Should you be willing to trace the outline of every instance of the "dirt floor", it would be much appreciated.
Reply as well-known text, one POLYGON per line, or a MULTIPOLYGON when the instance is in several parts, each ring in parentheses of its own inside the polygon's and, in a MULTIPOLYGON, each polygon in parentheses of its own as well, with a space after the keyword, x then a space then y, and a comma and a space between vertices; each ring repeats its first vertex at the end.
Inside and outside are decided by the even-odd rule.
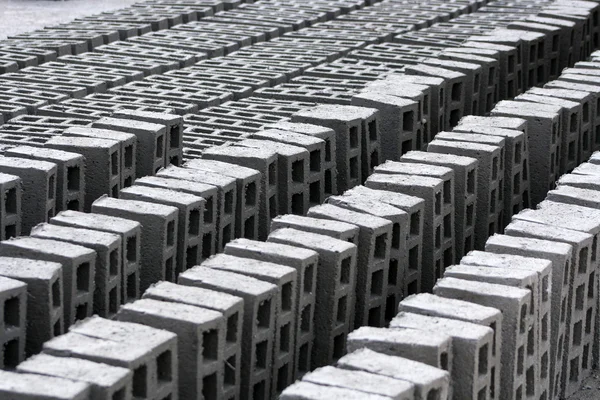
POLYGON ((600 400, 600 371, 594 371, 591 377, 590 377, 584 381, 581 388, 579 392, 568 398, 568 400, 600 400))
POLYGON ((26 32, 38 29, 55 24, 67 22, 76 18, 85 16, 101 12, 119 9, 140 1, 141 0, 44 0, 0 0, 0 39, 4 39, 8 36, 26 32))

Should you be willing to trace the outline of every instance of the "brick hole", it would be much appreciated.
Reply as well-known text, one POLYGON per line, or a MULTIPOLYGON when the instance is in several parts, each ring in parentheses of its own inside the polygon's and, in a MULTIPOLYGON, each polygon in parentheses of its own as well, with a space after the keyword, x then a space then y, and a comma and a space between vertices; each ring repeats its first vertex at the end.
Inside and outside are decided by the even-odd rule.
POLYGON ((164 136, 161 135, 156 138, 155 153, 155 157, 158 158, 162 158, 164 155, 164 136))
POLYGON ((388 278, 388 285, 393 286, 397 286, 398 282, 399 263, 397 259, 390 259, 389 265, 388 278))
POLYGON ((340 283, 345 284, 346 284, 350 283, 351 267, 352 258, 350 257, 346 257, 348 258, 343 259, 341 263, 340 274, 340 283))
POLYGON ((426 399, 429 400, 440 400, 441 398, 440 390, 438 389, 430 389, 427 395, 426 399))
POLYGON ((212 254, 212 241, 213 241, 211 233, 206 233, 203 235, 202 242, 202 258, 204 259, 209 258, 212 254))
POLYGON ((214 204, 212 196, 205 198, 206 202, 205 201, 204 216, 204 222, 210 225, 213 221, 213 208, 214 204))
POLYGON ((525 304, 524 303, 521 307, 520 318, 520 322, 519 327, 520 333, 525 333, 526 324, 527 318, 527 305, 525 304))
POLYGON ((48 185, 48 191, 47 196, 49 200, 50 200, 54 199, 55 195, 56 186, 55 179, 56 179, 54 174, 53 174, 49 176, 48 185))
POLYGON ((575 305, 577 310, 583 310, 584 306, 585 290, 585 284, 581 284, 576 290, 576 292, 575 305))
POLYGON ((291 202, 291 213, 297 215, 303 215, 305 210, 304 209, 304 193, 300 192, 301 193, 296 193, 292 195, 291 202))
POLYGON ((533 327, 528 331, 527 340, 527 355, 531 355, 535 354, 535 335, 534 329, 533 327))
POLYGON ((3 361, 5 369, 11 369, 15 368, 19 364, 21 360, 19 346, 19 338, 15 338, 6 342, 4 345, 4 352, 3 361))
POLYGON ((409 283, 407 289, 408 295, 417 294, 418 292, 418 282, 416 279, 409 283))
POLYGON ((288 382, 289 370, 289 363, 286 363, 286 364, 280 367, 277 372, 277 392, 281 392, 288 386, 290 382, 288 382))
POLYGON ((584 102, 582 106, 582 117, 583 123, 587 123, 590 122, 590 111, 589 102, 584 102))
POLYGON ((420 211, 417 211, 410 214, 410 234, 413 235, 419 235, 420 233, 420 221, 421 217, 420 215, 420 211))
POLYGON ((236 355, 231 356, 231 357, 224 361, 224 384, 227 386, 232 386, 236 385, 236 370, 237 362, 236 355))
POLYGON ((488 345, 487 343, 485 344, 479 348, 478 369, 479 375, 483 375, 487 374, 488 370, 488 345))
POLYGON ((455 109, 450 111, 450 128, 451 128, 455 127, 458 123, 461 117, 461 112, 459 109, 455 109))
MULTIPOLYGON (((302 332, 310 332, 311 328, 311 320, 312 306, 309 304, 302 309, 301 314, 301 322, 300 327, 302 332)), ((339 311, 339 306, 338 309, 339 311)))
POLYGON ((441 247, 441 225, 439 225, 436 227, 435 234, 435 247, 436 249, 440 249, 441 247))
POLYGON ((253 388, 253 399, 261 400, 262 399, 264 400, 266 396, 266 390, 267 392, 266 386, 266 382, 263 380, 254 385, 253 388))
POLYGON ((71 166, 67 168, 67 189, 70 191, 76 191, 80 190, 81 174, 81 170, 80 170, 79 166, 71 166))
POLYGON ((246 206, 252 206, 256 205, 257 201, 257 186, 255 182, 250 182, 246 185, 245 190, 245 202, 246 206))
POLYGON ((87 303, 85 303, 77 306, 75 312, 75 321, 78 321, 86 319, 88 315, 87 310, 87 303))
POLYGON ((257 328, 269 328, 271 320, 271 301, 272 300, 268 299, 261 302, 258 307, 257 314, 257 328))
POLYGON ((532 366, 527 370, 526 375, 526 395, 528 396, 532 396, 535 394, 536 384, 535 370, 535 366, 532 366))
POLYGON ((385 313, 384 318, 387 324, 388 323, 393 319, 397 313, 397 300, 395 295, 393 294, 389 294, 386 300, 385 309, 385 313))
POLYGON ((568 160, 571 161, 575 161, 576 154, 575 153, 575 141, 572 141, 568 143, 568 160))
POLYGON ((435 193, 435 213, 436 215, 440 215, 441 214, 442 196, 441 191, 435 193))
POLYGON ((16 225, 6 225, 5 228, 4 233, 5 237, 4 237, 6 240, 17 236, 17 229, 16 225))
POLYGON ((175 269, 173 259, 173 257, 169 257, 165 262, 164 267, 165 275, 165 279, 171 282, 175 282, 175 269))
POLYGON ((444 182, 443 190, 443 194, 444 204, 451 204, 452 202, 452 183, 449 179, 444 182))
POLYGON ((321 154, 320 150, 314 150, 310 152, 310 160, 309 165, 310 167, 310 171, 316 172, 320 172, 321 170, 321 154))
POLYGON ((227 214, 232 214, 233 210, 234 200, 234 194, 233 190, 229 190, 231 191, 227 191, 224 195, 224 213, 227 214))
POLYGON ((116 314, 118 311, 119 306, 118 297, 118 291, 117 287, 115 287, 109 291, 109 299, 108 310, 110 314, 116 314))
POLYGON ((461 101, 462 89, 462 83, 458 82, 452 85, 451 90, 451 100, 456 102, 460 102, 461 101))
MULTIPOLYGON (((454 248, 450 247, 444 251, 444 264, 443 262, 444 269, 452 265, 454 260, 453 253, 453 249, 454 248)), ((440 270, 436 277, 441 280, 443 273, 443 272, 444 271, 440 270)))
POLYGON ((277 195, 275 194, 268 199, 269 205, 269 217, 272 219, 276 217, 277 217, 278 213, 277 206, 277 195))
POLYGON ((333 177, 331 169, 329 169, 325 171, 325 194, 333 194, 333 177))
POLYGON ((6 300, 4 304, 4 318, 5 328, 18 327, 20 326, 20 312, 21 314, 20 305, 20 301, 19 297, 13 297, 6 300))
POLYGON ((353 149, 358 148, 359 144, 359 139, 358 126, 353 126, 349 128, 348 141, 349 139, 349 147, 353 149))
POLYGON ((127 168, 131 168, 133 165, 133 145, 129 145, 124 148, 124 166, 127 168))
POLYGON ((453 234, 452 214, 449 214, 444 217, 443 223, 444 231, 444 238, 452 238, 453 234))
POLYGON ((123 388, 112 394, 112 400, 125 400, 126 398, 126 390, 127 389, 123 388))
POLYGON ((188 224, 188 234, 191 236, 197 236, 200 232, 200 210, 198 209, 193 209, 189 211, 188 224))
POLYGON ((412 132, 414 128, 414 112, 412 111, 407 111, 403 113, 403 118, 402 127, 403 131, 408 132, 412 132))
POLYGON ((256 358, 255 363, 255 367, 259 369, 265 369, 267 365, 268 353, 268 341, 267 340, 260 342, 255 345, 255 356, 256 358))
POLYGON ((119 196, 119 186, 120 185, 117 184, 113 185, 110 191, 111 193, 111 197, 116 198, 120 197, 119 196))
POLYGON ((277 182, 277 171, 276 162, 273 162, 268 165, 268 177, 269 185, 272 186, 276 186, 277 182))
POLYGON ((380 270, 373 272, 371 276, 371 281, 370 294, 374 296, 381 296, 382 292, 383 292, 384 280, 384 272, 383 270, 380 270))
POLYGON ((255 226, 256 220, 254 215, 247 218, 244 222, 244 232, 243 237, 249 239, 255 239, 255 226))
POLYGON ((212 329, 207 331, 203 332, 203 339, 202 352, 204 360, 218 360, 219 337, 219 333, 217 329, 212 329))
POLYGON ((63 334, 63 331, 61 325, 60 320, 58 320, 54 323, 53 330, 53 337, 55 337, 59 336, 63 334))
POLYGON ((310 356, 309 351, 309 347, 308 343, 304 343, 299 349, 298 364, 297 368, 298 368, 299 375, 301 375, 309 371, 310 366, 309 365, 310 356))
POLYGON ((374 258, 381 259, 385 259, 387 251, 386 247, 387 234, 381 234, 375 238, 374 249, 374 258))
POLYGON ((314 285, 313 278, 315 264, 310 264, 304 269, 303 280, 304 293, 311 293, 313 290, 313 283, 314 285))
POLYGON ((587 312, 586 313, 586 317, 585 332, 586 334, 590 334, 592 330, 593 314, 593 308, 588 308, 587 312))
POLYGON ((112 176, 118 176, 119 174, 119 152, 115 151, 110 154, 110 158, 111 172, 112 176))
POLYGON ((175 241, 175 222, 175 220, 168 221, 166 228, 166 243, 169 247, 174 245, 175 241))
POLYGON ((524 350, 525 352, 524 346, 520 346, 518 349, 517 356, 517 373, 518 375, 522 375, 524 371, 524 350))
POLYGON ((368 130, 369 140, 372 141, 377 141, 378 139, 377 120, 373 120, 368 123, 368 130))
POLYGON ((56 308, 61 307, 62 303, 61 298, 61 281, 57 278, 52 284, 51 289, 52 303, 52 307, 56 308))
POLYGON ((486 400, 487 398, 487 387, 485 387, 478 391, 477 400, 486 400))
POLYGON ((522 385, 518 387, 515 394, 515 400, 522 400, 522 385))
POLYGON ((346 322, 347 308, 348 299, 347 296, 342 296, 344 297, 339 298, 337 303, 336 312, 336 318, 337 322, 342 323, 342 324, 346 322))
POLYGON ((281 327, 280 328, 280 339, 279 348, 280 352, 288 353, 290 350, 291 328, 290 323, 288 323, 281 327))
POLYGON ((132 263, 137 261, 137 237, 133 236, 132 237, 128 237, 126 240, 126 255, 127 261, 132 263))
POLYGON ((582 369, 588 369, 589 353, 589 344, 584 346, 582 356, 582 369))
POLYGON ((356 157, 349 158, 349 170, 350 178, 353 179, 357 179, 359 174, 358 159, 357 155, 356 157))
POLYGON ((114 249, 116 250, 111 251, 109 255, 109 272, 111 276, 116 276, 119 274, 120 256, 118 249, 114 249))
POLYGON ((549 359, 548 352, 546 352, 542 355, 541 360, 541 367, 540 376, 542 379, 546 379, 548 375, 549 362, 548 357, 549 359))
POLYGON ((90 276, 90 262, 85 262, 87 263, 83 263, 76 267, 76 288, 78 292, 89 292, 90 276))
POLYGON ((344 333, 337 335, 333 340, 334 344, 333 349, 333 358, 337 360, 345 355, 346 339, 346 335, 344 333))
POLYGON ((203 378, 202 395, 205 400, 218 400, 218 385, 217 374, 216 372, 212 374, 204 377, 203 378))
POLYGON ((588 249, 589 248, 585 247, 581 249, 580 248, 579 257, 579 265, 578 272, 581 274, 586 273, 587 269, 588 255, 588 249))
POLYGON ((303 183, 304 181, 304 160, 297 160, 292 163, 291 171, 292 177, 292 181, 294 182, 303 183))
POLYGON ((594 261, 596 261, 597 255, 597 249, 598 239, 598 235, 595 235, 593 239, 592 248, 591 260, 594 261))
POLYGON ((368 314, 368 320, 367 325, 369 326, 376 327, 380 327, 381 325, 381 306, 379 306, 369 309, 368 314))

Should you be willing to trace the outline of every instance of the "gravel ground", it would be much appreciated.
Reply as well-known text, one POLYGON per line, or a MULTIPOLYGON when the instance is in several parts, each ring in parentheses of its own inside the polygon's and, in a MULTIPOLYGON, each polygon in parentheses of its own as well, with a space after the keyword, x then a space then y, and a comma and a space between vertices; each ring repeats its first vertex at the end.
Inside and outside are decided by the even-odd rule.
POLYGON ((141 0, 65 0, 61 1, 49 0, 0 0, 0 39, 4 39, 8 36, 30 31, 61 23, 67 22, 77 18, 101 12, 119 9, 140 1, 141 0))

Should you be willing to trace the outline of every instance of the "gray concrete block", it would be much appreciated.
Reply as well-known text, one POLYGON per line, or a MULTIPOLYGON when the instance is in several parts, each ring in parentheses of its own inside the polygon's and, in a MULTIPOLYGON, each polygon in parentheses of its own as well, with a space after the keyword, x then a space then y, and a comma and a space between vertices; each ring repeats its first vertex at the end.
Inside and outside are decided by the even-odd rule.
POLYGON ((96 400, 108 400, 118 398, 127 399, 131 399, 133 373, 125 368, 113 366, 81 359, 60 357, 56 357, 44 354, 39 354, 21 363, 16 370, 19 372, 61 378, 74 382, 78 382, 90 385, 90 398, 96 400))
POLYGON ((422 399, 439 397, 444 398, 448 397, 449 379, 449 374, 445 371, 430 366, 422 363, 399 357, 391 356, 379 353, 366 349, 361 349, 345 356, 338 361, 338 367, 345 369, 358 370, 377 374, 409 382, 415 386, 414 399, 422 399))
POLYGON ((386 397, 354 390, 329 386, 323 386, 307 382, 298 382, 285 389, 280 398, 283 400, 315 400, 323 398, 338 398, 362 400, 381 400, 386 399, 386 397))
POLYGON ((222 292, 197 287, 180 285, 167 282, 159 282, 145 291, 143 298, 169 302, 185 304, 205 309, 216 311, 222 314, 226 321, 225 330, 225 342, 223 356, 223 388, 222 397, 229 400, 239 398, 240 392, 240 377, 242 349, 242 332, 244 316, 244 302, 242 298, 222 292))
POLYGON ((140 290, 144 292, 151 284, 164 279, 167 275, 167 271, 173 271, 176 264, 178 223, 178 209, 170 206, 133 200, 125 200, 103 197, 92 203, 92 212, 109 216, 130 219, 138 222, 143 226, 140 245, 141 253, 140 263, 143 267, 140 271, 140 290))
POLYGON ((75 321, 84 319, 92 315, 93 301, 96 252, 87 248, 63 242, 27 237, 21 237, 9 241, 5 241, 0 244, 0 255, 21 258, 27 258, 60 263, 62 267, 64 280, 64 323, 66 328, 75 321))
POLYGON ((277 286, 249 277, 235 273, 197 266, 181 274, 179 278, 179 283, 184 285, 200 287, 220 291, 244 298, 244 325, 242 343, 241 394, 245 397, 255 399, 269 399, 271 381, 272 357, 277 305, 276 304, 277 286))
POLYGON ((121 237, 122 244, 121 249, 123 260, 122 262, 121 299, 123 303, 132 301, 140 297, 140 291, 139 287, 140 283, 141 243, 141 224, 135 221, 126 219, 98 214, 89 214, 73 211, 63 211, 52 218, 49 222, 54 225, 67 226, 86 229, 91 229, 103 232, 113 233, 121 237))
POLYGON ((21 158, 0 157, 0 173, 18 176, 21 180, 21 187, 13 178, 9 178, 5 175, 7 182, 6 186, 7 192, 7 204, 12 215, 17 213, 7 225, 9 231, 5 233, 4 237, 13 237, 22 233, 26 234, 38 223, 45 222, 54 215, 55 209, 57 164, 41 161, 29 160, 21 158), (21 215, 19 228, 19 210, 21 215))
POLYGON ((259 171, 249 168, 233 164, 212 160, 194 159, 196 160, 188 160, 184 165, 185 168, 198 169, 198 170, 211 172, 235 178, 237 185, 235 237, 242 237, 253 239, 258 238, 259 196, 262 190, 261 185, 261 176, 259 171))
POLYGON ((327 236, 352 243, 358 246, 359 227, 353 224, 345 222, 323 219, 316 217, 301 216, 295 215, 288 214, 281 215, 273 219, 271 223, 271 233, 277 229, 288 228, 296 229, 301 231, 310 232, 327 236))
POLYGON ((345 352, 346 337, 353 324, 354 295, 356 282, 356 264, 357 250, 355 245, 322 235, 285 228, 272 232, 269 236, 268 242, 291 245, 316 251, 319 255, 317 270, 316 289, 313 329, 315 338, 312 349, 311 358, 311 368, 327 365, 343 356, 345 352))
POLYGON ((34 374, 24 373, 19 373, 8 371, 0 371, 0 376, 3 380, 0 384, 0 395, 17 400, 24 400, 34 398, 59 400, 81 400, 88 399, 91 393, 90 386, 82 382, 75 382, 71 380, 34 374))
POLYGON ((113 140, 81 137, 67 137, 55 136, 43 144, 47 147, 60 150, 79 153, 84 156, 86 164, 84 178, 86 183, 84 201, 84 210, 88 212, 94 200, 103 195, 108 194, 116 198, 121 185, 121 180, 120 161, 121 157, 120 150, 120 143, 113 140))
POLYGON ((21 187, 21 178, 15 175, 0 173, 0 190, 3 194, 4 204, 0 209, 1 223, 0 240, 6 240, 21 235, 21 225, 22 213, 21 198, 22 194, 21 187))
POLYGON ((10 149, 5 152, 5 156, 50 162, 57 165, 56 184, 56 212, 69 209, 82 212, 84 204, 85 182, 85 162, 84 158, 81 154, 56 150, 24 146, 21 146, 10 149))
POLYGON ((67 242, 89 248, 96 252, 95 274, 93 278, 95 283, 93 312, 103 317, 112 317, 118 310, 121 300, 122 261, 123 261, 121 237, 115 234, 71 227, 64 227, 45 223, 32 228, 31 237, 67 242))
POLYGON ((166 330, 177 334, 178 344, 179 394, 184 398, 193 398, 201 396, 206 399, 218 399, 222 397, 223 383, 223 356, 225 344, 225 321, 221 313, 184 304, 173 303, 148 299, 141 299, 123 306, 116 317, 117 321, 138 323, 158 329, 166 330))
POLYGON ((0 298, 2 301, 2 314, 0 334, 1 350, 0 366, 4 369, 12 369, 25 359, 27 319, 27 305, 28 295, 26 283, 3 276, 0 279, 0 298))
POLYGON ((314 335, 312 322, 314 317, 318 258, 318 254, 312 250, 275 243, 254 241, 243 239, 237 239, 227 244, 224 250, 225 254, 284 265, 296 269, 298 278, 297 293, 297 309, 294 356, 293 377, 297 379, 310 370, 311 354, 314 335))

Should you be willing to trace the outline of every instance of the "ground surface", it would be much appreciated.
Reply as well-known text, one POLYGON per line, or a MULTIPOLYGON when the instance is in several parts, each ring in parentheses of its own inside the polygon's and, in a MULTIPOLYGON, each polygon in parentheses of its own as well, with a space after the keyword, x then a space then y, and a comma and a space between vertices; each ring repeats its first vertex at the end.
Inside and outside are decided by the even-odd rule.
POLYGON ((585 380, 584 381, 581 388, 579 392, 570 397, 568 400, 596 400, 600 399, 600 371, 594 371, 591 377, 585 380))
POLYGON ((65 0, 61 1, 49 0, 0 0, 0 39, 4 39, 8 36, 30 31, 52 25, 67 22, 76 18, 85 16, 105 11, 109 11, 119 9, 140 1, 141 0, 65 0))

